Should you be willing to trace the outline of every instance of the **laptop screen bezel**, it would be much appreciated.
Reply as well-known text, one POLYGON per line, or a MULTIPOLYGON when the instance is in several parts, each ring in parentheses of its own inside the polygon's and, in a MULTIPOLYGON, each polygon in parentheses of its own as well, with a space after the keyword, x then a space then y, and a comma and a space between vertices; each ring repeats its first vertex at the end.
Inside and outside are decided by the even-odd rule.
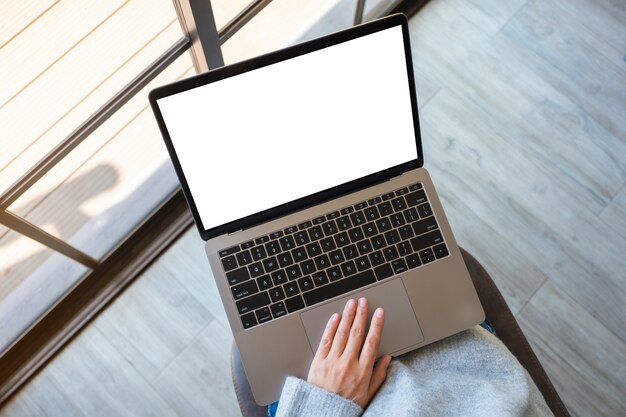
POLYGON ((391 16, 322 37, 204 73, 176 82, 156 88, 149 93, 149 101, 182 188, 183 192, 201 236, 204 241, 228 233, 232 233, 332 199, 387 180, 410 170, 423 166, 423 159, 416 93, 407 18, 400 13, 391 16), (397 26, 402 27, 407 72, 414 126, 417 154, 418 158, 318 192, 209 229, 204 227, 163 118, 156 100, 204 85, 328 47, 397 26))

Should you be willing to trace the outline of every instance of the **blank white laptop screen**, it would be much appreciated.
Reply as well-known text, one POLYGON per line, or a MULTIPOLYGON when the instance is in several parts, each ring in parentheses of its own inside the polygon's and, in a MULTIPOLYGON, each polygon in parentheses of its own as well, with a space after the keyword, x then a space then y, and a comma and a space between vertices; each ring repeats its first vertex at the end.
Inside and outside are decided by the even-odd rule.
POLYGON ((157 103, 205 229, 209 229, 417 158, 417 151, 402 32, 398 26, 159 99, 157 103))

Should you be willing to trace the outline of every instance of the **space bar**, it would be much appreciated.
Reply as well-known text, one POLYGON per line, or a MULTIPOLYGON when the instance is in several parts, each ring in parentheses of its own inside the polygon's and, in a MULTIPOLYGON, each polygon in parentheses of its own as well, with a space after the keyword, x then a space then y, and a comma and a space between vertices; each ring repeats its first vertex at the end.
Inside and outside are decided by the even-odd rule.
POLYGON ((311 306, 320 302, 328 300, 336 296, 344 294, 355 289, 360 288, 369 284, 376 282, 375 276, 373 270, 368 270, 352 276, 351 276, 308 292, 303 294, 303 296, 307 306, 311 306))

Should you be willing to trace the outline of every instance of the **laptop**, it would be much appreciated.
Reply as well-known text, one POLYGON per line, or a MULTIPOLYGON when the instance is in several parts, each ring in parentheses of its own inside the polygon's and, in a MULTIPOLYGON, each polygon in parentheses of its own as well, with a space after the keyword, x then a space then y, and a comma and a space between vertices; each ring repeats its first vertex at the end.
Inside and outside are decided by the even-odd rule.
POLYGON ((261 406, 278 400, 286 376, 293 375, 304 379, 331 313, 340 312, 349 298, 368 297, 371 315, 377 306, 385 308, 385 325, 378 354, 399 355, 451 335, 484 321, 484 313, 428 172, 424 168, 407 19, 402 15, 395 15, 157 88, 150 93, 150 102, 205 248, 208 260, 255 399, 261 406))

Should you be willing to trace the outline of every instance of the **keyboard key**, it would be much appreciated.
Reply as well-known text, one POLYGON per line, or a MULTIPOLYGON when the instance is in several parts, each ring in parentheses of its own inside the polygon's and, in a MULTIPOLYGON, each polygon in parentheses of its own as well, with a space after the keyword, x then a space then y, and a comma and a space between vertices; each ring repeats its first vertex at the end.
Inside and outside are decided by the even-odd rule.
POLYGON ((287 235, 294 233, 297 231, 297 226, 293 225, 295 226, 286 227, 288 228, 283 229, 284 234, 287 235))
POLYGON ((275 286, 278 286, 284 284, 288 281, 288 277, 287 272, 286 270, 278 270, 280 271, 276 271, 271 274, 272 280, 275 286))
POLYGON ((254 241, 250 240, 252 241, 250 241, 243 243, 240 245, 242 249, 248 249, 254 246, 255 245, 254 241))
POLYGON ((402 213, 395 213, 390 216, 390 220, 393 227, 399 227, 405 225, 406 223, 405 219, 402 213))
POLYGON ((302 275, 309 275, 315 272, 317 269, 313 260, 310 259, 306 261, 301 263, 300 266, 302 273, 302 275))
POLYGON ((357 243, 357 247, 360 255, 365 255, 373 251, 373 249, 372 245, 370 241, 366 239, 361 241, 357 243))
POLYGON ((425 264, 431 262, 435 260, 435 257, 431 249, 426 249, 419 252, 420 258, 423 264, 425 264))
POLYGON ((311 276, 305 276, 307 277, 300 278, 297 282, 301 291, 304 292, 314 288, 314 286, 313 281, 311 276))
POLYGON ((334 238, 331 236, 320 241, 321 246, 324 252, 328 252, 333 250, 336 249, 334 238))
POLYGON ((391 264, 393 270, 395 274, 399 274, 408 270, 408 268, 406 263, 404 259, 400 258, 401 259, 394 260, 391 264))
POLYGON ((312 275, 313 280, 317 288, 318 287, 327 284, 329 281, 325 272, 323 270, 312 275))
POLYGON ((298 224, 298 229, 301 230, 310 228, 312 226, 312 222, 310 221, 305 221, 305 222, 298 224))
POLYGON ((376 266, 380 265, 385 262, 385 260, 382 251, 377 251, 369 254, 369 258, 372 266, 376 266))
POLYGON ((353 244, 343 248, 343 253, 346 260, 349 260, 355 258, 359 256, 357 248, 355 244, 353 244))
POLYGON ((259 290, 263 291, 268 289, 272 287, 274 285, 271 279, 269 273, 258 278, 257 279, 257 283, 259 290))
POLYGON ((237 300, 248 296, 258 292, 258 288, 255 280, 250 280, 231 287, 232 294, 236 301, 237 300))
POLYGON ((374 250, 379 250, 387 246, 387 244, 383 236, 383 235, 378 234, 380 235, 375 236, 370 239, 372 246, 374 250))
POLYGON ((421 183, 417 183, 410 185, 409 188, 410 191, 415 191, 422 188, 423 187, 421 183))
POLYGON ((384 217, 376 221, 376 225, 378 229, 378 231, 382 233, 387 231, 391 229, 392 227, 389 217, 384 217))
POLYGON ((272 241, 270 242, 269 242, 265 245, 266 251, 269 255, 275 255, 279 254, 282 250, 278 241, 272 241))
POLYGON ((299 231, 293 235, 296 243, 299 247, 306 244, 310 242, 310 240, 307 232, 305 231, 299 231))
POLYGON ((286 300, 285 304, 287 308, 290 313, 297 311, 305 307, 304 302, 301 295, 300 295, 293 297, 286 300))
POLYGON ((338 218, 336 222, 337 226, 340 231, 344 231, 352 227, 352 224, 349 217, 348 216, 345 216, 338 218))
POLYGON ((395 244, 400 242, 401 241, 399 233, 395 230, 390 230, 384 234, 385 239, 389 245, 395 245, 395 244))
POLYGON ((385 248, 384 247, 383 251, 386 261, 391 261, 398 258, 399 256, 397 249, 393 246, 390 246, 385 248))
POLYGON ((391 202, 393 207, 396 212, 401 211, 406 209, 407 207, 404 197, 398 197, 391 200, 391 202))
POLYGON ((321 270, 325 269, 330 266, 330 262, 329 257, 325 254, 319 256, 314 259, 317 270, 321 270))
POLYGON ((290 282, 283 285, 283 288, 285 293, 287 297, 291 297, 296 295, 300 293, 300 291, 297 282, 293 281, 295 282, 290 282))
POLYGON ((437 225, 436 221, 434 217, 430 217, 425 219, 424 219, 417 222, 412 225, 414 231, 417 236, 430 231, 437 229, 437 225))
POLYGON ((393 208, 390 202, 383 202, 377 206, 382 217, 383 216, 387 216, 393 213, 393 208))
POLYGON ((349 214, 353 212, 354 212, 354 209, 351 205, 340 210, 340 213, 343 215, 349 214))
POLYGON ((376 275, 376 279, 380 281, 380 280, 385 279, 394 275, 393 270, 390 264, 386 263, 384 264, 379 266, 374 269, 375 275, 376 275))
POLYGON ((342 295, 353 290, 363 287, 377 281, 372 270, 368 270, 354 275, 350 277, 337 281, 316 289, 304 294, 303 295, 307 305, 314 305, 320 302, 325 301, 337 296, 342 295))
POLYGON ((278 231, 271 233, 270 236, 271 239, 277 239, 284 236, 284 232, 282 231, 278 231))
POLYGON ((396 247, 400 256, 406 256, 412 253, 413 253, 412 246, 411 248, 410 242, 406 241, 400 243, 396 245, 396 247))
POLYGON ((326 215, 327 219, 329 219, 329 220, 338 218, 340 215, 339 211, 335 211, 326 215))
POLYGON ((311 241, 315 241, 323 238, 324 237, 324 233, 322 227, 322 226, 317 225, 319 226, 315 226, 308 230, 308 233, 311 241))
POLYGON ((284 299, 285 295, 284 291, 282 287, 276 287, 269 290, 269 294, 272 301, 272 302, 276 302, 284 299))
POLYGON ((356 267, 354 261, 350 261, 343 263, 341 266, 342 274, 343 274, 345 278, 357 272, 356 267))
POLYGON ((349 236, 352 243, 355 243, 361 240, 365 237, 363 232, 360 227, 356 227, 348 231, 349 236))
POLYGON ((379 233, 376 225, 373 221, 362 226, 364 237, 371 237, 379 233))
POLYGON ((264 246, 255 246, 255 247, 251 249, 252 258, 257 261, 266 258, 267 256, 264 246))
POLYGON ((236 253, 240 251, 240 247, 241 246, 237 245, 230 248, 224 249, 220 251, 219 252, 219 256, 222 257, 228 256, 236 253))
POLYGON ((413 247, 413 250, 417 252, 427 247, 430 247, 443 242, 443 238, 439 230, 435 230, 412 239, 410 241, 413 247))
POLYGON ((252 311, 251 313, 241 316, 241 318, 242 324, 244 329, 247 329, 257 325, 258 323, 255 315, 252 311))
POLYGON ((240 283, 249 279, 250 279, 250 274, 247 268, 243 267, 236 270, 226 273, 226 276, 228 281, 231 286, 240 283))
POLYGON ((259 308, 270 304, 270 300, 267 292, 262 292, 249 297, 245 298, 236 302, 237 308, 239 313, 242 314, 255 310, 259 308))
POLYGON ((281 267, 284 268, 294 263, 292 256, 290 252, 284 252, 277 256, 277 258, 281 267))
POLYGON ((405 218, 408 223, 412 223, 416 221, 420 218, 415 208, 409 208, 403 212, 405 218))
POLYGON ((309 258, 309 257, 305 248, 301 247, 295 249, 291 251, 292 256, 295 262, 298 263, 303 261, 309 258))
POLYGON ((399 189, 395 191, 395 195, 398 196, 402 196, 409 193, 409 191, 408 187, 404 187, 404 188, 399 189))
POLYGON ((280 242, 281 247, 283 251, 287 251, 292 249, 296 247, 294 239, 291 235, 283 237, 279 240, 280 242))
POLYGON ((236 254, 237 262, 238 260, 239 265, 244 266, 252 262, 253 260, 251 254, 249 250, 244 251, 236 254))
POLYGON ((414 237, 414 234, 413 229, 410 225, 401 226, 398 230, 400 236, 402 240, 410 239, 410 238, 414 237))
POLYGON ((326 221, 326 217, 325 216, 321 216, 316 218, 312 221, 314 225, 318 225, 326 221))
MULTIPOLYGON (((322 253, 321 245, 317 242, 312 242, 314 243, 311 243, 306 246, 306 250, 309 257, 313 257, 317 256, 322 253)), ((333 244, 334 246, 334 241, 333 244)))
POLYGON ((255 278, 260 276, 264 274, 265 272, 261 262, 257 262, 248 266, 249 271, 252 278, 255 278))
POLYGON ((418 255, 416 254, 411 254, 405 258, 407 265, 410 269, 416 268, 422 264, 420 259, 418 255))
POLYGON ((381 197, 376 197, 367 201, 368 205, 375 205, 381 202, 382 201, 381 197))
POLYGON ((340 279, 344 277, 339 266, 335 266, 330 268, 326 271, 329 280, 332 282, 340 279))
POLYGON ((289 280, 293 280, 301 277, 302 275, 301 269, 300 269, 299 265, 295 264, 288 267, 285 270, 289 280))
POLYGON ((279 302, 270 306, 271 311, 274 318, 278 318, 283 316, 287 314, 287 311, 283 301, 279 302))
POLYGON ((265 322, 270 321, 272 318, 269 307, 265 307, 261 309, 260 309, 255 312, 258 323, 261 324, 265 322))
POLYGON ((269 242, 270 239, 268 235, 264 235, 266 236, 262 236, 254 240, 257 245, 265 244, 263 243, 269 242))
POLYGON ((395 197, 395 193, 394 192, 390 192, 383 195, 382 194, 382 199, 385 201, 393 199, 395 197))
POLYGON ((358 271, 363 271, 363 270, 371 268, 371 264, 367 256, 363 256, 361 257, 356 259, 355 261, 358 271))
POLYGON ((376 206, 371 206, 373 207, 369 207, 363 211, 365 217, 368 221, 372 221, 377 219, 381 216, 380 215, 376 206))
POLYGON ((336 235, 335 236, 335 241, 338 247, 342 247, 349 244, 350 242, 348 235, 345 231, 336 235))
POLYGON ((330 236, 336 234, 338 230, 336 224, 334 220, 330 220, 322 225, 323 231, 324 229, 325 236, 330 236))
POLYGON ((332 265, 336 265, 342 263, 345 259, 342 251, 338 249, 331 252, 330 253, 330 260, 332 264, 332 265))
POLYGON ((437 259, 445 257, 449 255, 449 253, 445 244, 446 243, 441 243, 433 248, 433 251, 437 259))
POLYGON ((362 211, 357 211, 351 214, 350 213, 350 218, 354 226, 358 226, 364 224, 366 221, 364 214, 362 211))
POLYGON ((418 207, 418 211, 421 217, 425 217, 430 216, 433 214, 431 207, 429 203, 426 203, 419 206, 418 207))
POLYGON ((367 202, 363 201, 363 202, 358 203, 354 205, 355 210, 361 210, 367 207, 368 206, 367 202))
POLYGON ((424 191, 425 190, 418 190, 420 191, 413 192, 407 195, 405 198, 408 206, 411 207, 421 204, 427 201, 426 195, 424 191))
POLYGON ((238 267, 235 255, 232 255, 222 258, 222 264, 225 272, 227 272, 232 270, 238 267))

